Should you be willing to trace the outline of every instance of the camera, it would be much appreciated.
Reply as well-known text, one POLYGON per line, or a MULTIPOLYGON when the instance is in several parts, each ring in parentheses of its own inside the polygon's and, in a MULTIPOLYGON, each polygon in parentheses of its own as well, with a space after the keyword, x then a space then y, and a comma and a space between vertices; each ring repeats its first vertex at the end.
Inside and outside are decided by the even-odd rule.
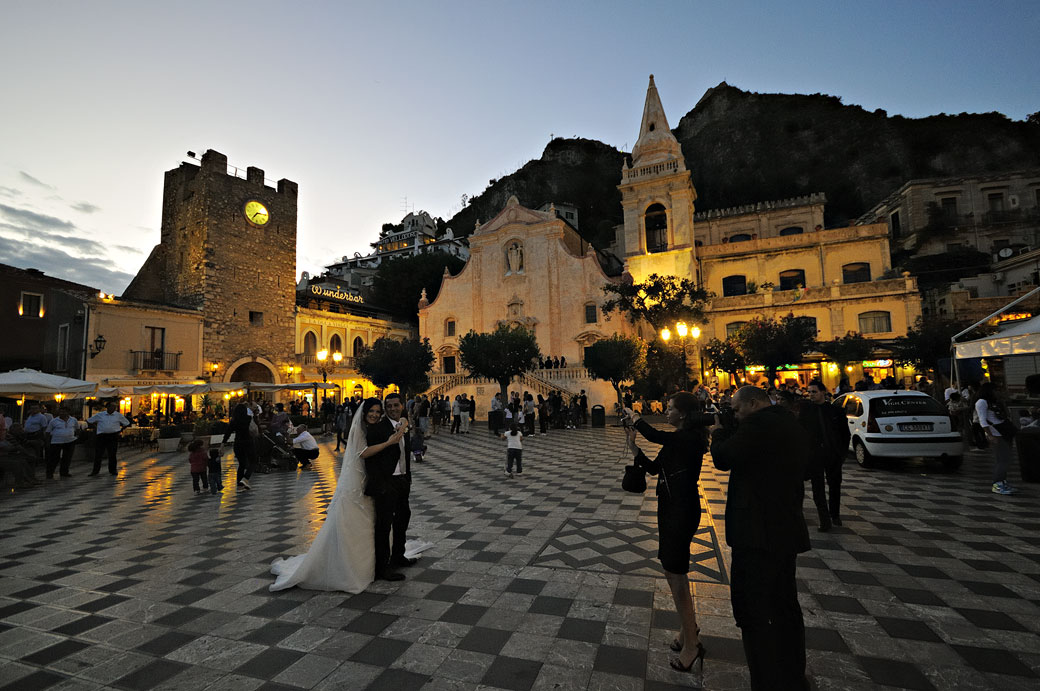
POLYGON ((738 424, 735 413, 732 408, 723 408, 718 414, 719 420, 723 428, 730 429, 735 428, 738 424))

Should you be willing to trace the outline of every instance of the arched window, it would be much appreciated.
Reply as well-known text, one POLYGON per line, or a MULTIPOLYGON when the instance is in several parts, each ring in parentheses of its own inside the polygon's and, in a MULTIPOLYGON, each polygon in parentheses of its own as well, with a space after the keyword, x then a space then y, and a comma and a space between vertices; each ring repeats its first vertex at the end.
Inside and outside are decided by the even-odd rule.
POLYGON ((647 251, 651 253, 667 251, 667 213, 665 207, 660 204, 653 204, 645 210, 644 221, 647 251))
POLYGON ((726 325, 726 337, 730 338, 736 335, 739 331, 747 322, 745 321, 738 321, 736 322, 731 322, 726 325))
POLYGON ((891 324, 891 317, 890 312, 884 311, 872 311, 859 314, 858 320, 860 334, 887 333, 892 331, 891 324))
POLYGON ((304 354, 311 356, 315 355, 317 351, 317 338, 313 331, 309 331, 305 334, 304 341, 304 354))
POLYGON ((444 333, 445 337, 454 337, 456 334, 456 323, 454 319, 447 319, 445 322, 444 333))
POLYGON ((846 264, 842 266, 843 282, 847 284, 854 283, 867 282, 871 282, 871 272, 869 263, 864 262, 846 264))
POLYGON ((806 285, 805 280, 805 274, 804 270, 797 269, 779 272, 779 290, 793 290, 800 286, 804 287, 806 285))
POLYGON ((798 226, 790 226, 780 230, 779 233, 780 236, 786 236, 802 234, 804 232, 802 227, 798 226))
POLYGON ((352 355, 355 357, 359 356, 364 349, 365 348, 365 344, 363 340, 360 336, 354 338, 352 346, 352 355))
POLYGON ((722 278, 722 284, 723 296, 732 296, 743 295, 747 293, 747 286, 746 277, 742 275, 732 275, 722 278))
POLYGON ((338 334, 334 334, 330 339, 329 349, 331 353, 342 353, 342 340, 338 334))
POLYGON ((728 239, 730 243, 748 241, 752 240, 751 234, 745 233, 739 233, 731 236, 728 239))

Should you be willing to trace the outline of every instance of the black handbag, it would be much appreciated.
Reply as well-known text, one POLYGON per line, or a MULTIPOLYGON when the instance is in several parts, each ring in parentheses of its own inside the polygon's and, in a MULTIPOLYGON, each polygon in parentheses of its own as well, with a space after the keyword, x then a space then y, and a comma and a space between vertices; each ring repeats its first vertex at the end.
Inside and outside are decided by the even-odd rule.
POLYGON ((642 494, 647 489, 646 474, 644 470, 636 465, 626 465, 625 472, 621 483, 622 487, 625 491, 642 494))

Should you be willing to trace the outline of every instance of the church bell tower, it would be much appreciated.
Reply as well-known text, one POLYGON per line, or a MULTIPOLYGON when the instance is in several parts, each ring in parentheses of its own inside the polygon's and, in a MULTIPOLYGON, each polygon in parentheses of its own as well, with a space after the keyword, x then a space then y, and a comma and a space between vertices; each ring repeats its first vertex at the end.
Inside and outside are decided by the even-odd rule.
POLYGON ((627 270, 638 283, 651 273, 656 273, 698 280, 696 273, 694 230, 694 202, 697 197, 679 142, 671 132, 652 74, 649 81, 639 135, 632 151, 631 164, 627 159, 622 169, 622 179, 618 188, 621 192, 624 222, 619 244, 627 270))

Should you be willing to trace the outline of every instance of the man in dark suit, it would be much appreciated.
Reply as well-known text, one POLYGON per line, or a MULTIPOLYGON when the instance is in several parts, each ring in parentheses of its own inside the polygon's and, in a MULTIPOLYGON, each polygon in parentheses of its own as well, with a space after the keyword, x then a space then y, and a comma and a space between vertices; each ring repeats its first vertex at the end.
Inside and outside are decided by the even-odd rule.
POLYGON ((840 511, 840 489, 842 478, 842 465, 847 454, 850 437, 848 420, 844 412, 827 401, 827 391, 821 380, 814 380, 808 385, 809 400, 801 402, 798 408, 798 420, 809 435, 810 443, 807 473, 811 481, 813 498, 819 517, 819 531, 826 532, 834 525, 841 526, 840 511))
POLYGON ((753 689, 787 690, 809 688, 805 673, 806 660, 804 623, 795 587, 796 555, 811 548, 802 510, 808 438, 792 413, 782 406, 772 406, 766 391, 750 385, 739 389, 731 401, 737 424, 728 426, 715 425, 710 453, 717 469, 731 472, 726 507, 726 540, 732 549, 731 598, 736 625, 740 627, 753 689))
MULTIPOLYGON (((407 422, 400 419, 404 407, 399 395, 391 394, 384 403, 385 416, 377 424, 369 426, 366 439, 367 447, 362 454, 365 462, 366 474, 365 494, 373 499, 375 514, 374 541, 375 557, 375 577, 380 580, 397 581, 405 579, 403 575, 391 569, 391 558, 390 535, 393 529, 395 544, 400 536, 403 557, 404 529, 398 529, 400 519, 395 516, 400 502, 399 495, 403 486, 407 488, 407 483, 397 476, 407 472, 407 456, 402 460, 403 450, 401 446, 407 431, 407 422), (397 422, 390 418, 390 407, 396 408, 397 422)), ((406 529, 408 516, 402 516, 406 529)), ((407 491, 403 500, 407 508, 407 491)))
POLYGON ((391 477, 393 504, 391 508, 393 512, 392 527, 393 536, 389 562, 391 567, 407 567, 415 564, 417 559, 405 557, 406 534, 410 519, 409 497, 411 484, 410 461, 412 456, 411 435, 407 434, 408 420, 403 417, 404 407, 400 394, 393 393, 386 396, 384 400, 384 413, 397 430, 406 430, 399 444, 401 457, 391 477))

